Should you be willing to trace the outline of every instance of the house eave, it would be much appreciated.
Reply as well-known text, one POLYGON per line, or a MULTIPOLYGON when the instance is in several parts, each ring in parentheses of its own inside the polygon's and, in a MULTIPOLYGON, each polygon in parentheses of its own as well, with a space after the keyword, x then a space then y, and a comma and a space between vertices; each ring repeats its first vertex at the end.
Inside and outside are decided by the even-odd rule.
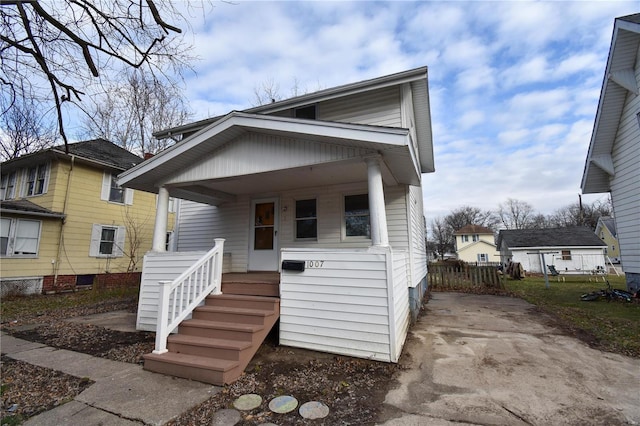
POLYGON ((39 217, 54 218, 58 219, 62 219, 66 218, 66 214, 54 212, 49 213, 45 212, 36 212, 4 208, 0 207, 0 213, 4 215, 8 214, 17 215, 39 217))

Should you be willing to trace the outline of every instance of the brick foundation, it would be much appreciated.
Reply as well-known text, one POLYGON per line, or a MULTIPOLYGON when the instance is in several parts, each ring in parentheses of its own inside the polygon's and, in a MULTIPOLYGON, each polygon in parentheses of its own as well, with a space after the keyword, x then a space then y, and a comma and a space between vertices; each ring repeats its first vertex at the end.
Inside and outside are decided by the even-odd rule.
MULTIPOLYGON (((117 273, 95 274, 91 285, 95 288, 102 289, 108 289, 121 288, 136 287, 140 285, 141 277, 141 272, 133 272, 129 273, 117 273)), ((54 275, 43 276, 42 294, 49 294, 70 291, 75 291, 81 288, 87 287, 77 285, 78 279, 78 275, 58 275, 56 282, 54 284, 54 275)))

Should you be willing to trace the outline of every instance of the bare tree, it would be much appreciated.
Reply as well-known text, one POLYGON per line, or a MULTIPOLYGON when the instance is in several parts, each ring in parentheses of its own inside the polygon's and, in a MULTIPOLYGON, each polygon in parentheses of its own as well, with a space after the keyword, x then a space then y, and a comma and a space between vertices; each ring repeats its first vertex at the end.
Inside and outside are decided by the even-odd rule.
POLYGON ((0 97, 0 107, 5 113, 0 116, 0 159, 4 161, 41 150, 54 144, 57 138, 55 122, 51 120, 51 116, 31 99, 17 99, 10 108, 4 103, 6 99, 0 97))
POLYGON ((111 83, 95 101, 94 106, 87 110, 87 115, 82 124, 82 132, 85 137, 98 137, 106 139, 140 155, 147 153, 155 154, 168 146, 172 139, 153 139, 153 132, 165 128, 174 127, 185 123, 191 116, 186 100, 179 86, 166 81, 162 81, 150 74, 146 75, 139 70, 129 70, 123 74, 120 83, 111 83))
POLYGON ((443 219, 450 228, 452 233, 467 225, 477 225, 486 227, 492 229, 494 229, 498 221, 492 211, 483 211, 477 207, 467 206, 463 206, 454 210, 443 219))
POLYGON ((142 218, 135 216, 127 207, 123 213, 123 218, 128 246, 120 248, 124 255, 130 260, 127 268, 127 272, 136 272, 139 263, 142 259, 144 254, 140 252, 144 240, 148 237, 144 232, 146 226, 150 219, 149 216, 142 218))
POLYGON ((11 108, 18 99, 34 98, 41 102, 46 102, 56 111, 58 131, 66 146, 67 142, 63 118, 65 107, 81 103, 92 82, 109 75, 112 71, 122 67, 147 70, 152 73, 165 76, 170 72, 180 75, 182 68, 191 59, 187 55, 189 49, 184 46, 179 36, 181 29, 167 20, 180 20, 186 24, 172 2, 167 0, 61 0, 49 2, 22 0, 6 0, 1 2, 0 35, 0 82, 2 86, 2 96, 11 108))
POLYGON ((497 214, 503 227, 506 229, 524 229, 533 227, 533 220, 536 214, 532 205, 524 201, 509 198, 503 203, 499 204, 497 214))
POLYGON ((605 202, 597 201, 591 204, 582 204, 578 202, 568 205, 557 210, 549 217, 550 224, 555 227, 582 226, 586 226, 595 229, 599 217, 612 216, 613 212, 612 206, 609 200, 605 202))
POLYGON ((447 223, 445 218, 437 217, 431 221, 430 226, 432 241, 435 246, 435 252, 442 260, 447 252, 453 252, 455 249, 455 243, 453 233, 454 232, 447 223))

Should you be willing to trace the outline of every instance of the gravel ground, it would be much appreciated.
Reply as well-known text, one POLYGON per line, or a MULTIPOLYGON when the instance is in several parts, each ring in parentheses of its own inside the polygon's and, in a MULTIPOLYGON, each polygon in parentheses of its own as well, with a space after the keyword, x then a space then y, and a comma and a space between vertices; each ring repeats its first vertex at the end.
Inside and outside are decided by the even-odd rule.
MULTIPOLYGON (((269 401, 279 395, 291 395, 298 399, 300 404, 313 400, 325 403, 330 409, 329 416, 321 420, 313 420, 313 425, 365 425, 374 423, 394 374, 402 366, 277 346, 273 332, 260 349, 240 379, 211 398, 178 418, 170 425, 210 425, 213 414, 219 409, 232 408, 233 401, 242 394, 257 393, 263 397, 263 405, 250 412, 244 412, 240 425, 246 426, 269 422, 285 425, 310 424, 295 411, 288 414, 273 414, 268 408, 269 401)), ((142 332, 130 333, 109 330, 97 326, 66 322, 66 318, 117 310, 136 311, 136 300, 100 304, 95 306, 72 308, 5 321, 2 325, 2 330, 19 338, 122 362, 141 363, 143 354, 152 352, 155 334, 142 332)), ((3 424, 11 416, 26 418, 70 400, 92 383, 86 379, 78 378, 13 360, 2 356, 2 405, 0 409, 3 424)))

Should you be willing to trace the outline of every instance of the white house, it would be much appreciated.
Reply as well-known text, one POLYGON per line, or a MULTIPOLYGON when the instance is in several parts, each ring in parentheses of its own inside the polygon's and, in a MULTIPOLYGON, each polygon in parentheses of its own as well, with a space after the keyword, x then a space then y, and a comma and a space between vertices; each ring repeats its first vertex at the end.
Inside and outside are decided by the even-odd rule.
POLYGON ((489 228, 477 225, 467 225, 454 232, 457 258, 468 263, 474 263, 485 264, 491 262, 500 262, 500 256, 495 243, 495 239, 493 231, 489 228))
MULTIPOLYGON (((157 137, 182 135, 181 142, 119 176, 120 185, 158 193, 159 204, 153 250, 145 259, 138 317, 139 329, 157 330, 158 300, 164 290, 157 280, 173 280, 191 263, 213 247, 216 238, 223 252, 210 251, 212 272, 200 272, 213 278, 204 292, 220 292, 217 275, 224 269, 226 276, 269 271, 275 275, 280 306, 280 344, 391 362, 397 362, 408 330, 411 312, 417 310, 426 287, 426 256, 421 173, 434 172, 429 100, 426 67, 421 68, 329 89, 206 120, 162 132, 157 137), (171 196, 181 199, 174 241, 177 253, 164 253, 167 199, 171 196)), ((169 328, 190 314, 175 314, 181 305, 195 305, 195 298, 176 302, 178 283, 166 284, 171 306, 162 308, 159 314, 177 318, 169 328)), ((168 356, 161 340, 156 346, 156 354, 168 356)))
POLYGON ((531 229, 500 230, 497 240, 497 245, 501 255, 501 262, 505 264, 511 262, 520 263, 527 273, 543 273, 544 265, 548 267, 552 265, 560 274, 589 274, 593 272, 605 272, 605 258, 604 253, 606 245, 589 227, 567 227, 565 228, 531 229))
POLYGON ((593 131, 586 160, 581 186, 584 194, 610 192, 614 211, 621 261, 624 267, 628 289, 640 289, 640 80, 640 13, 616 19, 593 131))

